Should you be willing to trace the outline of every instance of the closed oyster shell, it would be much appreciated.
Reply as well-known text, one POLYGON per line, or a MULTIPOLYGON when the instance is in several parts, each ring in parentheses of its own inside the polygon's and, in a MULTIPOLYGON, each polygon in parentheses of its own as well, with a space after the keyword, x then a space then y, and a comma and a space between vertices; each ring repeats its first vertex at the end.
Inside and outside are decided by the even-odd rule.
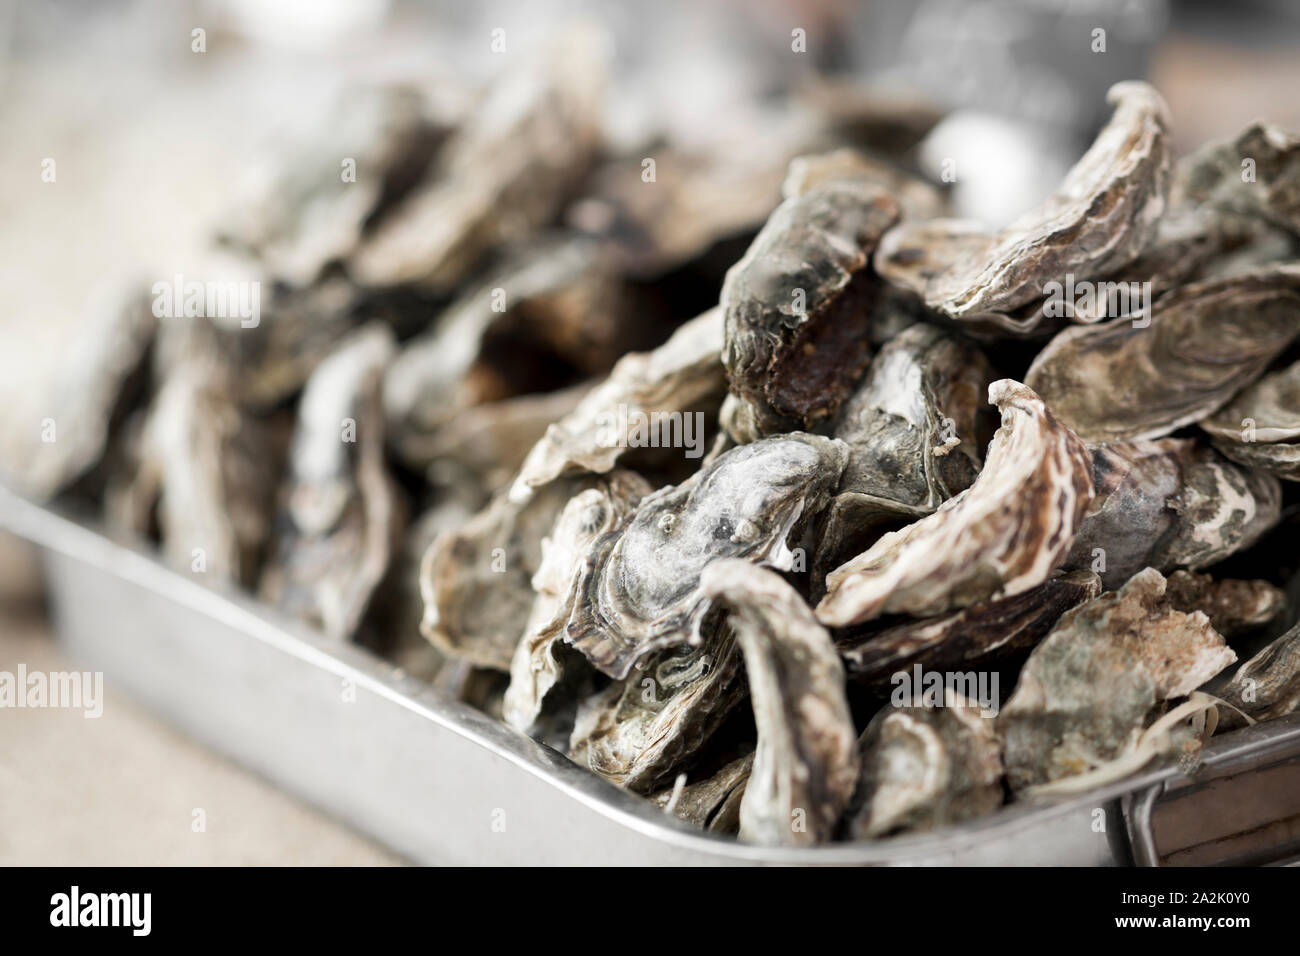
POLYGON ((942 502, 970 486, 980 469, 983 445, 992 429, 983 399, 995 375, 981 351, 929 324, 916 324, 898 333, 877 354, 863 383, 843 407, 830 434, 849 444, 850 456, 837 493, 820 524, 814 575, 817 580, 870 544, 869 532, 883 522, 920 517, 935 510, 942 502))
POLYGON ((974 661, 987 661, 1037 644, 1052 628, 1064 612, 1101 594, 1101 582, 1093 572, 1074 571, 1053 578, 1036 588, 1004 599, 981 602, 951 613, 896 625, 885 629, 837 636, 836 646, 850 678, 873 687, 887 687, 893 674, 919 663, 927 671, 961 670, 974 661))
POLYGON ((871 356, 868 328, 882 285, 871 267, 871 255, 881 234, 899 217, 897 205, 883 190, 853 175, 843 178, 833 176, 808 183, 808 191, 790 195, 773 213, 744 256, 728 273, 721 293, 726 325, 724 359, 732 393, 752 406, 759 435, 812 426, 833 414, 855 383, 871 356))
POLYGON ((1159 702, 1185 696, 1237 659, 1200 610, 1189 614, 1174 609, 1166 599, 1166 581, 1158 571, 1148 568, 1134 576, 1118 592, 1109 592, 1065 614, 1050 635, 1034 649, 1023 668, 1015 690, 998 717, 1008 782, 1013 790, 1082 773, 1117 757, 1136 741, 1159 702))
POLYGON ((902 831, 922 832, 984 816, 998 808, 1003 802, 1001 752, 993 721, 982 716, 980 707, 952 689, 945 689, 943 707, 884 707, 873 719, 861 737, 862 769, 854 810, 846 820, 847 833, 851 839, 871 839, 902 831))
POLYGON ((653 490, 649 484, 632 472, 615 470, 594 486, 579 492, 565 505, 548 535, 541 541, 541 559, 531 582, 535 596, 525 631, 514 652, 510 667, 511 680, 505 694, 503 713, 505 721, 524 732, 533 730, 550 693, 564 678, 564 627, 573 609, 578 572, 591 547, 602 536, 624 525, 642 498, 653 490))
POLYGON ((1174 609, 1189 613, 1198 609, 1205 613, 1214 629, 1227 639, 1263 625, 1274 619, 1286 608, 1286 595, 1282 590, 1263 580, 1216 579, 1207 574, 1200 574, 1179 570, 1167 577, 1166 599, 1174 609))
POLYGON ((650 656, 645 666, 583 701, 579 706, 569 749, 570 758, 622 787, 645 795, 654 792, 695 760, 715 730, 743 695, 739 653, 728 628, 713 629, 698 646, 683 645, 650 656))
POLYGON ((1005 378, 989 386, 989 399, 1002 411, 1002 424, 989 446, 985 466, 971 487, 943 504, 936 512, 880 539, 872 548, 838 568, 827 578, 828 592, 816 609, 819 620, 836 627, 860 623, 885 613, 936 614, 985 600, 1015 595, 1043 583, 1063 561, 1093 494, 1090 457, 1082 443, 1050 413, 1032 389, 1005 378))
POLYGON ((426 180, 384 219, 350 259, 350 271, 363 284, 380 287, 414 282, 441 293, 453 289, 488 251, 528 236, 552 217, 589 167, 597 149, 604 68, 603 36, 589 29, 573 30, 499 79, 441 150, 426 180))
MULTIPOLYGON (((528 454, 511 488, 511 499, 524 501, 532 490, 565 475, 583 472, 606 473, 638 439, 632 433, 641 416, 653 423, 657 416, 678 414, 684 416, 703 403, 721 399, 726 384, 720 357, 723 344, 723 315, 718 307, 682 325, 665 344, 650 352, 629 355, 621 359, 604 382, 594 388, 569 415, 548 427, 545 434, 528 454)), ((680 433, 684 439, 687 420, 682 417, 680 433)))
MULTIPOLYGON (((1154 237, 1168 195, 1171 160, 1168 148, 1169 111, 1159 94, 1144 82, 1120 82, 1110 89, 1107 101, 1116 107, 1113 117, 1052 196, 1041 205, 983 241, 970 225, 950 230, 951 244, 938 229, 928 229, 922 266, 904 261, 913 289, 924 276, 922 295, 928 306, 955 319, 974 320, 1005 315, 1044 297, 1044 283, 1068 274, 1087 279, 1113 272, 1136 258, 1154 237)), ((917 248, 917 238, 914 234, 896 245, 882 244, 882 257, 898 261, 900 247, 917 248)), ((1011 331, 1029 331, 1034 323, 1018 329, 1013 321, 1005 324, 1011 331)), ((881 273, 891 275, 882 260, 881 273)))
POLYGON ((1271 123, 1256 121, 1247 126, 1234 140, 1209 145, 1180 161, 1175 171, 1174 194, 1178 201, 1207 204, 1263 217, 1300 235, 1300 138, 1271 123), (1250 160, 1249 177, 1243 163, 1250 160))
POLYGON ((729 619, 742 650, 758 734, 753 770, 740 807, 740 839, 767 845, 809 845, 829 840, 856 786, 859 766, 854 723, 846 700, 844 670, 830 638, 801 597, 784 579, 774 572, 735 558, 711 562, 700 577, 702 593, 728 607, 729 619))
POLYGON ((1214 413, 1266 368, 1300 333, 1300 266, 1289 264, 1183 286, 1157 300, 1149 324, 1119 318, 1101 325, 1071 327, 1058 334, 1034 361, 1026 375, 1026 383, 1039 392, 1061 420, 1089 443, 1158 437, 1214 413))
POLYGON ((398 544, 405 518, 404 505, 384 463, 384 426, 380 396, 383 368, 396 351, 392 333, 385 325, 371 324, 352 333, 313 373, 301 397, 277 519, 275 550, 261 581, 261 596, 272 604, 321 628, 331 638, 342 640, 353 636, 398 544))
POLYGON ((790 571, 795 557, 786 543, 794 530, 822 509, 844 466, 848 450, 840 441, 794 432, 731 449, 679 486, 668 486, 645 498, 627 526, 600 539, 592 550, 579 582, 580 592, 567 627, 567 640, 587 657, 597 669, 617 679, 625 678, 636 661, 654 651, 701 639, 701 626, 711 602, 700 590, 700 576, 706 565, 717 558, 736 557, 790 571))
POLYGON ((653 802, 678 818, 710 832, 722 834, 736 834, 739 828, 739 808, 752 771, 755 755, 750 753, 727 764, 710 777, 682 787, 680 791, 674 786, 650 797, 653 802))
POLYGON ((1066 562, 1066 568, 1090 568, 1099 573, 1106 588, 1115 588, 1146 566, 1165 572, 1178 567, 1203 568, 1250 546, 1279 519, 1282 492, 1275 478, 1234 465, 1201 442, 1179 439, 1162 439, 1154 441, 1124 441, 1091 446, 1095 494, 1066 562))
POLYGON ((1251 467, 1262 468, 1288 480, 1300 480, 1300 363, 1294 363, 1285 369, 1264 377, 1246 389, 1217 412, 1200 422, 1200 427, 1213 437, 1215 447, 1232 460, 1251 467))
POLYGON ((1226 731, 1246 724, 1239 711, 1257 721, 1268 720, 1295 712, 1300 706, 1300 626, 1296 626, 1276 639, 1242 665, 1217 695, 1232 706, 1219 708, 1220 724, 1226 731))

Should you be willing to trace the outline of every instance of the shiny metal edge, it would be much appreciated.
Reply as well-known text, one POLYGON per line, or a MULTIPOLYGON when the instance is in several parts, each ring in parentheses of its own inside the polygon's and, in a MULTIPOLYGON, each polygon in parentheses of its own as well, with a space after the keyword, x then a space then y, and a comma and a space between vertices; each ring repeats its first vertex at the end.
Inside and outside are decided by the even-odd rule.
MULTIPOLYGON (((297 658, 309 666, 351 680, 371 692, 457 734, 561 792, 585 808, 636 833, 711 862, 756 865, 908 865, 950 861, 979 863, 986 856, 1012 864, 1018 855, 1006 849, 1019 837, 1049 837, 1055 826, 1072 825, 1127 795, 1183 775, 1173 760, 1152 765, 1123 781, 1056 801, 1015 803, 988 817, 933 833, 900 836, 867 843, 845 843, 813 848, 775 848, 754 846, 698 831, 666 815, 641 798, 625 792, 530 738, 459 702, 438 697, 432 690, 361 647, 335 644, 243 594, 211 587, 168 567, 138 545, 111 539, 89 526, 26 499, 0 485, 0 527, 39 546, 135 584, 297 658), (994 855, 979 852, 993 847, 1002 848, 994 855)), ((1300 746, 1300 714, 1212 739, 1202 758, 1208 766, 1221 759, 1240 759, 1242 753, 1300 746)), ((366 821, 347 821, 365 831, 366 821)), ((1082 862, 1066 855, 1058 863, 1082 862)))

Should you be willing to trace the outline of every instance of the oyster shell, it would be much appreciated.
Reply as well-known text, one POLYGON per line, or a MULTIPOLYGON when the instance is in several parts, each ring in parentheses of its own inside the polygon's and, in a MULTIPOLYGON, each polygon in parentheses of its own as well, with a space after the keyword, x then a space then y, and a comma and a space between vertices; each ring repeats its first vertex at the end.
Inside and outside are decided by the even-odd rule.
POLYGON ((883 190, 852 175, 808 180, 808 192, 794 192, 801 183, 797 177, 784 202, 775 210, 742 259, 728 271, 722 293, 727 337, 723 357, 732 393, 752 406, 759 434, 771 434, 811 426, 835 413, 871 357, 867 328, 882 290, 869 260, 880 235, 899 217, 897 205, 883 190))
POLYGON ((1097 570, 1106 588, 1114 588, 1148 565, 1163 572, 1179 567, 1204 568, 1254 544, 1279 518, 1282 492, 1276 478, 1236 466, 1200 442, 1180 439, 1162 439, 1154 441, 1130 441, 1091 446, 1095 495, 1064 566, 1097 570))
POLYGON ((851 839, 871 839, 902 831, 922 832, 986 815, 1000 806, 1003 800, 1000 748, 993 721, 981 716, 980 707, 953 690, 945 689, 943 707, 885 707, 874 717, 860 739, 862 771, 853 810, 844 823, 851 839))
POLYGON ((350 259, 350 269, 361 283, 376 286, 416 283, 442 293, 450 290, 464 278, 486 252, 529 235, 551 218, 591 164, 598 144, 600 103, 604 69, 603 37, 593 30, 571 30, 535 57, 506 72, 443 147, 426 180, 383 220, 350 259))
POLYGON ((504 697, 504 720, 521 731, 532 731, 542 711, 548 695, 564 678, 565 653, 574 654, 563 642, 565 625, 573 609, 578 571, 594 543, 602 536, 621 527, 630 518, 641 499, 653 490, 649 484, 633 472, 614 470, 594 486, 579 492, 565 505, 548 535, 541 542, 541 558, 531 583, 535 596, 523 637, 516 646, 510 666, 511 681, 504 697))
POLYGON ((736 834, 739 828, 739 808, 753 768, 755 756, 751 753, 727 764, 711 776, 692 784, 684 785, 680 790, 675 786, 650 797, 654 803, 675 816, 702 829, 719 834, 736 834))
POLYGON ((1200 427, 1212 436, 1215 447, 1230 459, 1249 467, 1262 468, 1284 479, 1295 481, 1300 480, 1300 363, 1294 363, 1283 370, 1266 376, 1253 384, 1217 412, 1200 422, 1200 427))
POLYGON ((884 522, 903 518, 911 520, 934 511, 941 503, 969 487, 980 470, 983 446, 993 430, 983 399, 995 375, 980 350, 929 324, 916 324, 898 333, 877 354, 863 383, 842 408, 830 433, 848 444, 851 452, 838 491, 821 520, 814 567, 814 579, 820 581, 831 570, 870 545, 870 532, 884 522))
POLYGON ((683 645, 655 654, 638 670, 580 703, 569 748, 570 758, 624 788, 649 795, 691 765, 718 726, 744 694, 739 671, 739 654, 729 629, 719 627, 707 635, 698 646, 683 645))
POLYGON ((1282 613, 1286 605, 1286 593, 1264 580, 1216 579, 1210 575, 1178 570, 1168 576, 1165 598, 1174 609, 1188 613, 1198 610, 1206 614, 1213 628, 1227 639, 1268 623, 1282 613))
POLYGON ((973 661, 987 661, 1037 644, 1052 628, 1064 612, 1101 594, 1102 584, 1093 572, 1076 571, 1056 576, 1034 589, 1003 599, 981 602, 954 612, 863 633, 837 636, 836 646, 850 678, 874 687, 887 687, 892 674, 917 664, 930 671, 960 670, 973 661))
POLYGON ((263 599, 319 627, 330 637, 341 640, 352 637, 397 547, 405 518, 404 504, 386 470, 384 459, 384 426, 380 396, 382 369, 396 351, 391 329, 372 323, 351 334, 312 374, 301 396, 276 526, 276 545, 260 586, 263 599))
POLYGON ((1231 679, 1217 695, 1232 706, 1219 708, 1220 726, 1227 731, 1245 725, 1241 711, 1254 720, 1268 720, 1295 712, 1300 706, 1300 626, 1296 626, 1276 639, 1239 667, 1231 679))
POLYGON ((872 548, 838 568, 827 577, 828 592, 816 609, 822 622, 839 627, 860 623, 885 613, 936 614, 990 599, 1012 596, 1042 584, 1063 561, 1093 495, 1091 460, 1082 442, 1055 419, 1035 393, 1025 386, 1005 378, 989 386, 989 400, 1002 411, 1002 424, 989 446, 985 466, 970 488, 944 503, 936 512, 880 539, 872 548))
POLYGON ((1150 567, 1133 576, 1118 592, 1109 592, 1065 614, 1049 636, 1035 648, 1023 668, 1015 690, 997 718, 1008 782, 1013 790, 1082 773, 1115 758, 1134 744, 1160 702, 1187 695, 1237 659, 1203 613, 1176 611, 1166 598, 1166 580, 1150 567))
POLYGON ((818 436, 794 433, 733 448, 679 486, 668 486, 645 498, 628 525, 601 538, 594 546, 579 579, 579 590, 565 639, 584 654, 597 669, 617 679, 625 678, 634 664, 652 651, 701 641, 701 626, 711 602, 700 590, 700 574, 708 563, 722 557, 738 557, 784 570, 792 569, 795 557, 786 543, 793 531, 822 509, 844 466, 848 449, 840 442, 818 436))
POLYGON ((759 739, 750 780, 740 804, 740 839, 766 845, 805 845, 828 841, 856 786, 859 765, 855 729, 845 694, 844 671, 830 638, 798 593, 776 573, 739 559, 722 559, 706 566, 699 582, 703 594, 725 606, 743 654, 759 739))
MULTIPOLYGON (((635 430, 662 420, 661 416, 688 415, 697 405, 720 399, 726 385, 720 357, 723 344, 723 315, 717 307, 681 326, 666 343, 651 352, 629 355, 621 359, 604 382, 594 388, 567 417, 549 426, 544 436, 528 454, 510 491, 513 500, 525 500, 532 490, 565 475, 586 471, 598 473, 608 472, 625 452, 641 441, 635 430)), ((685 440, 687 419, 681 417, 677 433, 685 440)))
POLYGON ((1300 138, 1271 123, 1256 121, 1245 128, 1234 140, 1211 144, 1180 161, 1175 171, 1174 194, 1178 201, 1206 204, 1264 217, 1300 236, 1300 138))
POLYGON ((1072 327, 1058 334, 1033 362, 1025 381, 1041 395, 1060 419, 1086 441, 1099 442, 1158 437, 1214 413, 1266 368, 1300 333, 1295 316, 1300 307, 1300 265, 1288 264, 1183 286, 1156 301, 1149 325, 1120 318, 1100 325, 1072 327))
POLYGON ((1153 239, 1169 190, 1171 160, 1168 148, 1169 111, 1160 95, 1146 83, 1129 81, 1113 85, 1106 98, 1116 108, 1111 120, 1050 198, 997 233, 981 234, 975 226, 933 227, 882 242, 878 270, 892 280, 903 271, 905 284, 920 291, 928 306, 955 319, 993 319, 1012 331, 1030 331, 1034 322, 1019 326, 1004 316, 1045 296, 1044 284, 1070 273, 1083 279, 1110 274, 1135 259, 1153 239), (905 250, 923 248, 921 257, 913 259, 905 250), (891 271, 888 259, 900 268, 891 271))

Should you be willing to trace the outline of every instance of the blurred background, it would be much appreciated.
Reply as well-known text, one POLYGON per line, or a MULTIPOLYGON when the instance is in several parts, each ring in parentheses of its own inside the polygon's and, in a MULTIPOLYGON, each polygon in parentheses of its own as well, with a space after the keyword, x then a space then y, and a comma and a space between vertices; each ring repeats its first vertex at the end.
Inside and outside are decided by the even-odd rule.
MULTIPOLYGON (((939 181, 946 160, 962 171, 949 195, 955 213, 1004 224, 1048 194, 1109 114, 1104 92, 1115 81, 1146 77, 1167 97, 1180 152, 1232 134, 1257 117, 1300 130, 1300 5, 1290 0, 874 0, 660 0, 656 2, 421 2, 401 0, 0 0, 0 422, 30 419, 36 384, 50 377, 86 322, 123 284, 200 270, 213 236, 248 214, 249 183, 339 122, 340 103, 350 90, 400 80, 419 86, 432 112, 452 122, 473 108, 484 86, 577 22, 597 27, 609 66, 601 107, 603 155, 637 157, 665 150, 714 157, 724 192, 728 168, 798 143, 806 115, 870 137, 889 135, 922 171, 939 181), (53 183, 41 177, 47 159, 58 164, 53 183)), ((285 862, 387 862, 392 858, 160 727, 146 715, 124 707, 96 722, 56 711, 0 712, 0 863, 285 862), (229 826, 197 842, 187 826, 195 792, 219 794, 229 826)), ((59 668, 28 556, 14 541, 0 538, 0 667, 59 668)), ((715 302, 720 271, 706 269, 683 296, 682 309, 715 302)), ((745 244, 753 225, 742 221, 710 238, 745 244)), ((565 210, 566 222, 580 226, 598 213, 580 205, 565 210)))

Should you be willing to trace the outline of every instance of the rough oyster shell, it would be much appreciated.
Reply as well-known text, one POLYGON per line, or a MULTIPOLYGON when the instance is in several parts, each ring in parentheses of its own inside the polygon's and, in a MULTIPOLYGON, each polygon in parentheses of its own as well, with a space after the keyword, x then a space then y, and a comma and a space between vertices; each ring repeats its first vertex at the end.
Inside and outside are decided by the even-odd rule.
POLYGON ((1158 437, 1212 414, 1255 378, 1300 334, 1300 265, 1289 264, 1183 286, 1157 300, 1149 324, 1120 319, 1098 325, 1072 327, 1059 333, 1033 362, 1025 380, 1083 440, 1097 442, 1158 437))
POLYGON ((1134 576, 1117 592, 1109 592, 1065 614, 1050 635, 1034 649, 1023 668, 1015 690, 998 717, 998 730, 1003 739, 1006 776, 1013 790, 1082 773, 1116 757, 1135 742, 1159 702, 1186 695, 1237 659, 1202 612, 1185 613, 1175 610, 1165 598, 1166 581, 1158 571, 1148 568, 1134 576))
POLYGON ((654 803, 675 816, 702 829, 719 834, 736 834, 739 828, 739 808, 752 771, 755 757, 750 753, 729 763, 708 778, 683 786, 680 790, 674 786, 650 797, 654 803))
POLYGON ((1228 638, 1261 626, 1276 618, 1286 607, 1286 595, 1282 590, 1263 580, 1216 579, 1207 574, 1199 574, 1180 570, 1168 575, 1165 598, 1174 609, 1188 613, 1197 610, 1204 612, 1217 633, 1228 638))
POLYGON ((880 236, 899 216, 897 204, 880 188, 852 176, 813 181, 807 192, 791 194, 773 213, 744 256, 727 274, 722 293, 727 338, 723 355, 732 393, 752 406, 758 432, 765 435, 809 426, 833 414, 855 383, 870 358, 868 328, 881 288, 869 259, 880 236))
MULTIPOLYGON (((720 308, 714 308, 681 326, 666 343, 649 353, 626 355, 612 370, 607 380, 594 388, 567 417, 549 426, 544 437, 530 450, 510 491, 513 500, 524 501, 532 490, 565 475, 586 471, 598 473, 608 472, 637 439, 631 432, 642 417, 653 423, 656 416, 688 413, 702 403, 719 398, 725 390, 725 379, 720 357, 723 344, 723 316, 720 308)), ((678 432, 685 438, 686 418, 678 432)))
POLYGON ((302 393, 276 527, 277 545, 260 585, 263 599, 321 628, 328 636, 341 640, 352 637, 399 541, 404 519, 404 504, 386 470, 384 459, 384 426, 380 394, 383 368, 396 351, 392 332, 382 324, 370 324, 350 335, 313 373, 302 393))
POLYGON ((989 386, 989 399, 1002 411, 1002 424, 989 446, 985 466, 971 487, 943 504, 936 512, 880 539, 872 548, 838 568, 827 578, 828 592, 816 609, 819 620, 836 627, 860 623, 885 613, 936 614, 989 599, 1012 596, 1042 584, 1063 561, 1093 494, 1091 459, 1081 441, 1055 419, 1035 393, 1025 386, 1005 378, 989 386))
POLYGON ((1295 363, 1283 370, 1266 376, 1253 384, 1217 412, 1200 422, 1200 427, 1212 436, 1215 447, 1232 460, 1251 467, 1262 468, 1288 480, 1300 480, 1300 363, 1295 363))
POLYGON ((1234 140, 1208 145, 1180 161, 1175 171, 1174 196, 1178 201, 1207 204, 1264 217, 1300 236, 1300 139, 1271 123, 1256 121, 1245 128, 1234 140), (1242 165, 1245 160, 1251 160, 1250 179, 1242 165))
POLYGON ((943 707, 884 707, 873 719, 861 737, 862 767, 854 809, 846 819, 847 834, 854 839, 876 838, 900 831, 922 832, 989 814, 1003 802, 1001 752, 993 720, 981 716, 980 707, 951 689, 945 689, 943 707))
POLYGON ((1220 725, 1227 731, 1246 724, 1238 710, 1254 720, 1268 720, 1295 712, 1300 706, 1300 625, 1283 634, 1243 664, 1217 695, 1232 706, 1219 708, 1220 725))
POLYGON ((701 626, 711 602, 700 590, 700 573, 715 558, 736 557, 790 571, 795 557, 786 543, 793 530, 822 509, 844 466, 848 450, 840 441, 794 432, 733 448, 679 486, 666 486, 643 500, 634 518, 624 528, 603 537, 592 550, 579 582, 580 593, 567 626, 567 640, 587 657, 597 669, 619 680, 626 677, 635 662, 655 650, 701 640, 701 626))
POLYGON ((856 786, 859 766, 854 723, 846 700, 844 670, 830 638, 798 593, 776 573, 738 559, 724 559, 707 565, 699 583, 703 594, 729 608, 729 618, 742 652, 759 737, 752 773, 740 806, 740 839, 767 845, 807 845, 829 840, 856 786))

